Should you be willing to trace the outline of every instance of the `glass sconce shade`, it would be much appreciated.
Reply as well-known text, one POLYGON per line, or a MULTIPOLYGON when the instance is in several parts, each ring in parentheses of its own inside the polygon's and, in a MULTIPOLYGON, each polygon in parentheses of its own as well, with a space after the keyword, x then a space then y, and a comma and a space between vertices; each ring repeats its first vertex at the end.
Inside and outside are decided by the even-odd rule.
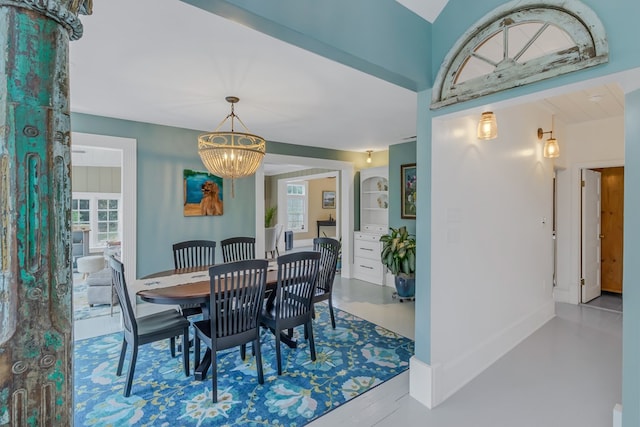
POLYGON ((554 138, 549 138, 545 143, 543 150, 543 154, 545 158, 555 158, 559 157, 559 146, 556 139, 554 138))
POLYGON ((477 138, 483 140, 489 140, 497 138, 497 122, 495 114, 492 112, 483 112, 479 121, 477 129, 477 138))

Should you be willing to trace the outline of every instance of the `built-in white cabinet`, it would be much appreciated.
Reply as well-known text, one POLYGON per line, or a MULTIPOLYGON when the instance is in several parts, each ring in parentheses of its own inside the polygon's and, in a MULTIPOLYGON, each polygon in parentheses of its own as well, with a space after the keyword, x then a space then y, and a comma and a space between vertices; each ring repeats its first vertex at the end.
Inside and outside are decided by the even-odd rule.
POLYGON ((381 285, 385 283, 383 266, 380 260, 381 246, 379 238, 388 231, 388 212, 389 202, 388 193, 389 189, 388 178, 388 170, 387 166, 365 169, 360 172, 360 230, 354 233, 354 277, 358 279, 381 285))

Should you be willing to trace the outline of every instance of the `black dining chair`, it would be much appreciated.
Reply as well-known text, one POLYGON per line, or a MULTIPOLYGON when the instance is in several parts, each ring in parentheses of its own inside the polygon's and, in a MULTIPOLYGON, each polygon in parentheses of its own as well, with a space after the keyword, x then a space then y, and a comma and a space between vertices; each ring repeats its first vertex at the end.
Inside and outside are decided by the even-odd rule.
POLYGON ((287 329, 289 337, 292 337, 293 328, 304 324, 305 334, 308 338, 312 362, 316 359, 315 345, 312 327, 312 299, 316 285, 320 256, 320 252, 308 251, 303 251, 278 257, 278 281, 276 289, 266 303, 262 311, 260 322, 274 333, 276 342, 276 354, 278 375, 282 374, 281 347, 281 334, 287 329))
POLYGON ((233 237, 221 241, 220 243, 223 256, 223 262, 227 263, 232 262, 251 259, 255 259, 255 237, 233 237))
POLYGON ((335 319, 332 301, 332 290, 335 277, 337 261, 341 250, 341 244, 338 240, 330 238, 323 237, 313 239, 313 250, 320 253, 320 258, 317 285, 312 300, 313 305, 322 301, 328 301, 332 328, 336 329, 335 319))
MULTIPOLYGON (((189 323, 177 310, 168 310, 142 317, 136 318, 132 307, 124 275, 124 265, 112 256, 109 259, 109 265, 112 271, 112 278, 114 287, 117 292, 123 320, 123 341, 116 373, 117 377, 121 375, 128 344, 132 346, 132 352, 124 392, 125 398, 130 396, 139 346, 164 339, 170 339, 171 356, 175 358, 175 337, 182 335, 183 342, 187 342, 189 333, 189 323)), ((188 351, 182 351, 184 374, 189 377, 189 362, 188 351)))
POLYGON ((202 340, 211 351, 212 377, 212 402, 217 403, 217 351, 252 343, 255 357, 259 384, 264 382, 260 343, 260 311, 264 298, 266 283, 268 261, 254 259, 222 264, 214 266, 209 269, 210 281, 210 319, 194 322, 195 342, 195 361, 196 367, 200 362, 200 344, 202 340))
MULTIPOLYGON (((196 267, 211 266, 215 264, 215 256, 216 242, 209 240, 190 240, 173 244, 174 269, 178 269, 196 267)), ((188 317, 194 315, 202 313, 200 305, 196 304, 181 304, 180 306, 184 317, 188 317)))

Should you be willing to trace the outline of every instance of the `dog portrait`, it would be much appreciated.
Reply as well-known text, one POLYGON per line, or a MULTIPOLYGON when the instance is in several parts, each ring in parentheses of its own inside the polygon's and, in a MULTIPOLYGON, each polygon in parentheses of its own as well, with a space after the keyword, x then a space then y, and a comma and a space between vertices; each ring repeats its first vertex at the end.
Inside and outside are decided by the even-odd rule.
POLYGON ((183 211, 185 216, 218 216, 223 214, 223 179, 210 173, 185 169, 183 177, 184 195, 183 211))
POLYGON ((200 204, 201 215, 222 215, 223 206, 219 196, 219 188, 217 184, 212 181, 205 181, 202 185, 202 198, 200 204))

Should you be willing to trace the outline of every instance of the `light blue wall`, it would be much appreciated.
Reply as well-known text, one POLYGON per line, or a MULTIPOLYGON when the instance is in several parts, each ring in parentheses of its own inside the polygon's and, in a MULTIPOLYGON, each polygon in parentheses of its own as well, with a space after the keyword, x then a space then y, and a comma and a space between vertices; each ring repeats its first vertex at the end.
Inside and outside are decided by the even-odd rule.
POLYGON ((623 391, 623 427, 629 427, 640 426, 640 287, 640 264, 636 261, 640 252, 640 192, 635 187, 640 181, 640 90, 625 95, 625 154, 624 225, 624 250, 623 257, 625 261, 623 275, 624 290, 623 311, 623 391))
MULTIPOLYGON (((596 13, 604 25, 609 45, 609 63, 588 69, 501 92, 497 94, 486 96, 478 100, 461 103, 451 107, 438 110, 436 115, 490 103, 572 83, 639 67, 640 63, 640 45, 637 41, 637 17, 640 13, 640 2, 633 0, 620 0, 613 2, 598 0, 586 0, 582 2, 596 13)), ((508 3, 500 0, 488 0, 480 2, 469 0, 450 0, 432 26, 433 42, 432 75, 434 79, 443 60, 460 36, 493 9, 508 3)), ((513 4, 522 3, 514 0, 513 4)))
POLYGON ((429 87, 431 80, 430 72, 431 68, 431 24, 416 15, 394 0, 290 0, 268 1, 236 0, 181 0, 203 9, 243 24, 274 37, 411 90, 420 90, 429 87))
POLYGON ((428 364, 431 363, 431 233, 431 185, 432 151, 431 147, 432 121, 431 111, 425 107, 430 101, 432 90, 428 90, 418 93, 418 107, 416 155, 418 166, 417 171, 418 193, 416 228, 416 254, 417 262, 420 266, 416 273, 415 330, 415 354, 418 359, 428 364))
POLYGON ((395 228, 406 226, 409 233, 415 234, 416 230, 416 219, 401 219, 401 165, 405 164, 416 163, 416 142, 412 141, 406 143, 391 145, 389 148, 389 188, 391 189, 389 193, 389 226, 395 228))
MULTIPOLYGON (((236 198, 232 199, 229 179, 224 181, 224 215, 212 217, 184 217, 183 212, 183 169, 205 170, 197 153, 197 131, 73 113, 71 122, 73 131, 137 139, 137 270, 139 278, 155 272, 173 268, 171 244, 179 241, 194 239, 209 239, 217 241, 236 235, 255 235, 254 178, 236 180, 236 198)), ((222 258, 218 249, 217 260, 222 258)))
MULTIPOLYGON (((182 210, 183 190, 182 180, 184 169, 205 170, 197 153, 197 137, 200 131, 73 113, 71 119, 72 131, 137 139, 137 275, 141 277, 155 272, 173 268, 171 245, 178 241, 194 239, 211 239, 217 241, 234 236, 255 236, 255 181, 253 177, 235 180, 235 198, 231 198, 231 180, 224 181, 224 215, 212 217, 185 217, 182 210)), ((304 147, 305 157, 317 158, 364 163, 364 156, 360 153, 309 147, 304 147)), ((267 149, 270 153, 288 155, 299 155, 301 146, 267 141, 267 149)), ((219 248, 215 259, 222 259, 219 248)))

